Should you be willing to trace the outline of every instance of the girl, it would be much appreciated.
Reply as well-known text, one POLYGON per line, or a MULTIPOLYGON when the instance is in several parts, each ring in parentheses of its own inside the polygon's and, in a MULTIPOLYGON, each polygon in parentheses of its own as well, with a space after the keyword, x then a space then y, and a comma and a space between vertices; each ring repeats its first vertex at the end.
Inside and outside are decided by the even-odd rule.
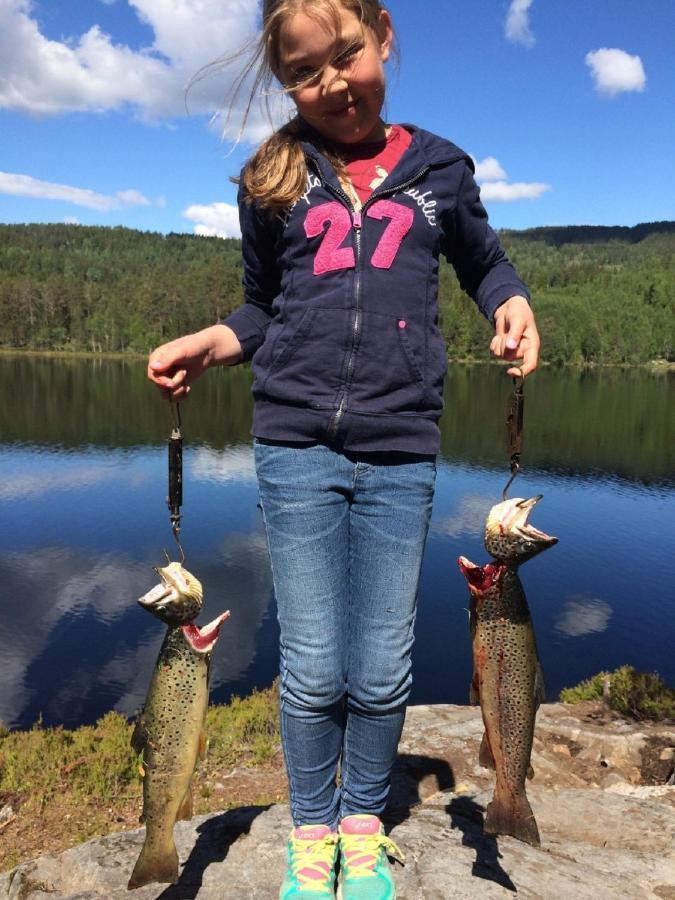
POLYGON ((257 85, 271 73, 295 102, 297 116, 263 143, 243 170, 239 194, 246 303, 221 323, 158 348, 150 355, 148 376, 171 401, 184 400, 193 382, 208 368, 253 359, 255 459, 281 629, 280 697, 282 734, 293 823, 280 898, 333 897, 338 854, 343 900, 387 900, 396 896, 387 854, 399 855, 381 823, 411 685, 411 653, 418 581, 432 504, 447 351, 439 330, 436 296, 440 253, 452 262, 462 285, 497 329, 490 348, 496 356, 521 361, 524 376, 536 368, 539 341, 526 290, 487 224, 469 157, 456 146, 415 126, 389 125, 380 118, 385 97, 385 67, 394 37, 390 16, 378 0, 267 0, 264 6, 257 85))

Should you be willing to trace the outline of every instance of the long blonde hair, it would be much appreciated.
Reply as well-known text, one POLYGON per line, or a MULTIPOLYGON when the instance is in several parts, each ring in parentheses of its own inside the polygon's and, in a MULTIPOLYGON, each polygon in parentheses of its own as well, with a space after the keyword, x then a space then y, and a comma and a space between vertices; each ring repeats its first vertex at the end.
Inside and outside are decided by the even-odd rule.
MULTIPOLYGON (((251 52, 249 60, 236 80, 231 97, 230 115, 239 94, 250 75, 255 74, 242 119, 240 134, 246 125, 254 101, 260 94, 264 96, 269 116, 270 112, 268 101, 274 80, 280 81, 279 38, 282 26, 289 18, 301 9, 332 27, 337 35, 339 31, 340 10, 345 9, 355 13, 364 28, 376 31, 385 7, 379 0, 264 0, 262 32, 252 48, 247 48, 235 57, 251 52)), ((307 179, 307 168, 302 146, 303 121, 297 116, 276 131, 261 144, 245 166, 242 178, 246 199, 272 211, 288 208, 300 198, 305 191, 307 179)), ((331 162, 339 174, 344 173, 344 163, 331 145, 313 131, 313 141, 331 162)), ((287 94, 299 86, 294 84, 291 88, 282 84, 281 90, 287 94)), ((218 66, 232 62, 232 58, 214 65, 218 66)))

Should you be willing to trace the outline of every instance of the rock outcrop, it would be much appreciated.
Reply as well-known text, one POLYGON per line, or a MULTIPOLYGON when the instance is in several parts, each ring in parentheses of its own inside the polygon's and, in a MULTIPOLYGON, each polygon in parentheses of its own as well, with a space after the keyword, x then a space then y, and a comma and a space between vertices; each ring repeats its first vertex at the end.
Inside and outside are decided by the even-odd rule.
MULTIPOLYGON (((508 897, 515 892, 529 900, 602 900, 610 898, 675 900, 675 787, 666 784, 672 780, 675 728, 631 723, 601 715, 597 708, 544 705, 539 712, 532 760, 536 775, 527 789, 542 837, 542 848, 536 849, 507 837, 492 838, 482 833, 483 812, 492 792, 492 774, 476 765, 482 728, 479 709, 449 706, 415 707, 409 710, 386 818, 393 838, 406 854, 406 866, 395 866, 399 900, 437 900, 508 897)), ((175 826, 176 841, 183 866, 177 886, 151 885, 128 894, 125 886, 143 840, 143 829, 111 835, 23 865, 0 877, 0 896, 21 900, 51 896, 68 900, 133 897, 142 900, 248 900, 276 900, 284 865, 284 840, 291 823, 286 805, 247 807, 198 818, 175 826)))

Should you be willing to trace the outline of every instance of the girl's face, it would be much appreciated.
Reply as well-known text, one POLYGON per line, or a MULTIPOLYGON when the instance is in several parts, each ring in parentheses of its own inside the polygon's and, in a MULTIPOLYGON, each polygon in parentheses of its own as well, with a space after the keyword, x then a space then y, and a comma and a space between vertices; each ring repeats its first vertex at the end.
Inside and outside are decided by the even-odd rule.
POLYGON ((355 12, 340 7, 338 35, 327 25, 300 10, 282 25, 279 36, 280 81, 290 90, 300 116, 328 140, 346 144, 364 141, 376 141, 385 137, 385 127, 380 117, 385 95, 384 62, 388 59, 393 37, 391 21, 387 11, 382 11, 377 31, 363 26, 355 12))

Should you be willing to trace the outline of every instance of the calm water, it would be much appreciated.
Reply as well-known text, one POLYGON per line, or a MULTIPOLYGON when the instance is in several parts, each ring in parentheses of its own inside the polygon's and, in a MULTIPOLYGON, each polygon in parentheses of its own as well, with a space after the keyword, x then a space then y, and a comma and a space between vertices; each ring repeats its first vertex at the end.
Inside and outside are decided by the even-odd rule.
MULTIPOLYGON (((27 359, 0 357, 0 662, 0 721, 25 728, 41 717, 46 725, 90 723, 111 708, 131 716, 142 703, 164 628, 134 602, 156 582, 152 567, 172 545, 166 506, 165 441, 171 426, 168 408, 145 381, 143 362, 27 359)), ((546 495, 533 517, 534 524, 560 537, 560 544, 521 569, 536 629, 550 700, 563 688, 602 669, 629 663, 675 682, 673 635, 675 487, 672 380, 641 372, 561 373, 542 370, 526 386, 524 471, 511 495, 546 495)), ((277 673, 277 628, 269 568, 256 495, 249 435, 251 408, 247 371, 209 372, 183 407, 185 484, 183 532, 189 567, 205 584, 204 623, 226 607, 232 611, 213 656, 212 698, 216 703, 271 682, 277 673)), ((422 578, 417 629, 413 702, 466 702, 470 672, 466 585, 454 561, 462 553, 476 562, 487 561, 480 536, 486 511, 500 497, 506 474, 503 421, 510 382, 500 371, 479 367, 455 370, 448 378, 438 488, 422 578)))

